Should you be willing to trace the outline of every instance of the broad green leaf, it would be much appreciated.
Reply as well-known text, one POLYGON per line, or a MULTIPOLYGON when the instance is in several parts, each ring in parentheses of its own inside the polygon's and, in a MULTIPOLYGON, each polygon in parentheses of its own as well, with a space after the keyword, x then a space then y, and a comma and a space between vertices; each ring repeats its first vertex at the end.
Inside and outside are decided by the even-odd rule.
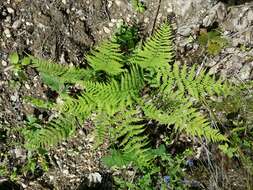
POLYGON ((14 65, 18 63, 19 61, 19 56, 17 52, 14 52, 10 54, 9 59, 10 63, 14 65))

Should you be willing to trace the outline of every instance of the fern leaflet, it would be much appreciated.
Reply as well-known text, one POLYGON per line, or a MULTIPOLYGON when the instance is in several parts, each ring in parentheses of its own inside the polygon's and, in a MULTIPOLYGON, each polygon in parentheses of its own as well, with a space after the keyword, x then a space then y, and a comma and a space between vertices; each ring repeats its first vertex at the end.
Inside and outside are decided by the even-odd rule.
POLYGON ((124 71, 122 68, 123 66, 123 57, 121 52, 120 54, 120 45, 114 42, 105 41, 107 42, 103 42, 101 45, 91 52, 91 54, 86 56, 86 59, 91 67, 96 71, 103 71, 110 75, 117 75, 124 71))

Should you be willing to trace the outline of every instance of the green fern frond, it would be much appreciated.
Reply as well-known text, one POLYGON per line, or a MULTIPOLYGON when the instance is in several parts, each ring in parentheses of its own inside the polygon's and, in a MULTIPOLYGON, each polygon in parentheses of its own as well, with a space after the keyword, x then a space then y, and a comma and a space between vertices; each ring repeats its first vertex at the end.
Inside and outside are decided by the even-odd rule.
POLYGON ((122 151, 114 149, 110 150, 110 151, 109 155, 106 156, 102 158, 103 163, 107 166, 110 167, 115 167, 115 166, 119 167, 123 167, 129 165, 134 158, 131 154, 126 154, 122 153, 122 151))
POLYGON ((46 73, 50 75, 60 76, 66 72, 67 72, 68 68, 68 66, 62 65, 55 63, 54 62, 49 60, 41 59, 31 56, 30 57, 32 63, 39 72, 46 73))
POLYGON ((143 106, 143 110, 145 115, 148 119, 152 119, 157 121, 161 124, 168 125, 174 125, 176 131, 183 132, 181 131, 185 132, 190 136, 195 137, 205 138, 209 141, 213 141, 214 142, 227 140, 227 138, 221 134, 220 135, 219 130, 211 128, 210 124, 206 118, 202 115, 194 108, 193 109, 192 104, 193 103, 189 102, 188 103, 180 105, 174 110, 169 113, 167 113, 163 111, 156 108, 157 107, 151 104, 143 106))
POLYGON ((110 75, 117 75, 124 71, 124 69, 122 69, 123 65, 123 57, 121 52, 120 51, 120 45, 114 42, 106 41, 107 42, 103 42, 99 47, 98 46, 95 50, 91 51, 91 54, 86 56, 86 60, 87 60, 89 65, 96 71, 103 71, 110 75))
POLYGON ((47 148, 53 145, 55 145, 59 142, 66 139, 74 133, 76 128, 75 127, 75 122, 71 119, 64 116, 55 119, 45 126, 36 127, 36 128, 27 129, 24 131, 25 141, 25 147, 31 150, 36 150, 39 148, 47 148))
POLYGON ((152 161, 153 157, 151 153, 151 149, 147 147, 149 143, 148 137, 144 134, 145 128, 146 127, 142 124, 137 124, 142 122, 142 120, 138 118, 139 114, 137 110, 125 110, 125 111, 118 114, 113 117, 112 122, 115 127, 111 128, 110 129, 110 139, 111 139, 113 144, 114 144, 119 141, 119 145, 121 152, 121 154, 126 158, 125 162, 128 163, 131 161, 134 165, 140 167, 138 168, 143 168, 147 167, 150 163, 152 161), (129 155, 131 155, 131 160, 129 156, 129 155))
POLYGON ((135 56, 131 59, 132 62, 137 64, 143 68, 150 68, 155 69, 163 67, 168 67, 168 63, 172 61, 174 57, 173 48, 172 35, 172 31, 171 27, 167 24, 163 24, 159 30, 145 43, 143 50, 138 51, 135 56))
POLYGON ((49 109, 53 109, 54 105, 52 102, 48 101, 42 99, 29 96, 25 96, 27 97, 24 97, 25 102, 29 103, 33 106, 38 108, 47 109, 47 110, 49 109))
POLYGON ((109 115, 105 113, 101 113, 95 116, 94 121, 95 128, 93 132, 94 139, 96 139, 96 141, 94 145, 94 149, 98 148, 99 146, 99 145, 103 144, 106 138, 109 138, 109 130, 111 126, 112 125, 111 120, 109 115))
POLYGON ((102 110, 106 111, 112 115, 116 112, 123 109, 128 106, 132 105, 139 96, 140 91, 143 87, 144 83, 142 69, 138 68, 139 67, 134 65, 130 68, 130 72, 126 72, 121 75, 121 79, 119 82, 113 79, 108 83, 92 82, 88 81, 83 83, 84 85, 85 91, 77 100, 73 99, 67 102, 64 107, 66 108, 65 111, 69 110, 72 113, 86 113, 86 110, 92 107, 93 108, 98 110, 102 110))
POLYGON ((68 96, 68 95, 66 96, 62 95, 61 98, 63 102, 62 104, 58 104, 55 108, 61 112, 61 113, 65 113, 77 118, 82 122, 89 117, 93 110, 94 111, 96 108, 96 104, 93 100, 93 98, 88 96, 89 95, 80 95, 80 96, 76 98, 68 96))
POLYGON ((61 80, 60 77, 49 75, 45 73, 40 73, 41 78, 44 84, 45 84, 51 89, 60 93, 64 92, 66 90, 65 86, 64 81, 61 80))
POLYGON ((120 82, 115 81, 117 80, 112 79, 112 81, 107 85, 102 84, 101 86, 95 86, 95 90, 93 85, 87 87, 86 89, 88 94, 93 97, 97 103, 98 107, 102 109, 102 108, 106 108, 106 110, 114 109, 118 110, 133 104, 133 103, 139 96, 140 91, 143 87, 144 84, 143 79, 143 74, 141 69, 136 66, 132 66, 129 72, 121 74, 121 78, 120 82))
POLYGON ((160 90, 164 93, 170 92, 171 90, 175 90, 185 95, 189 95, 193 97, 198 100, 199 100, 204 97, 209 96, 216 95, 221 96, 225 96, 229 94, 231 86, 227 83, 222 81, 221 79, 217 80, 216 81, 215 76, 213 76, 209 75, 205 70, 200 71, 197 75, 197 72, 196 65, 193 65, 191 69, 188 70, 186 65, 183 65, 181 69, 180 69, 178 64, 176 62, 171 69, 172 70, 167 71, 162 74, 167 75, 167 77, 164 77, 163 82, 164 82, 161 86, 160 90))
POLYGON ((42 59, 39 59, 32 56, 29 56, 32 61, 33 66, 43 75, 46 75, 48 78, 49 76, 53 79, 50 80, 54 80, 59 81, 62 83, 78 83, 82 84, 82 81, 91 79, 93 75, 93 71, 86 69, 77 68, 73 66, 68 66, 55 63, 54 62, 42 59))

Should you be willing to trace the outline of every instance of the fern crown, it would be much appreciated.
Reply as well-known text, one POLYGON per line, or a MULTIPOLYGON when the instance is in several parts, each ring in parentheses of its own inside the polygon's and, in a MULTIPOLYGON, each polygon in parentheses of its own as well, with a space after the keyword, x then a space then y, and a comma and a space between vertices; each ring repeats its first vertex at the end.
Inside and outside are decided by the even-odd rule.
POLYGON ((121 148, 121 155, 131 154, 136 156, 127 159, 134 161, 138 156, 149 163, 152 159, 149 153, 149 149, 145 149, 149 143, 148 138, 144 133, 148 121, 156 121, 159 126, 173 128, 176 132, 185 133, 192 137, 204 138, 210 141, 221 141, 226 140, 225 136, 211 126, 208 116, 196 105, 203 104, 204 99, 214 96, 219 96, 228 94, 231 88, 229 84, 220 79, 216 80, 213 76, 209 75, 205 70, 199 72, 196 64, 190 68, 185 65, 174 63, 174 56, 172 30, 168 24, 163 24, 159 30, 150 38, 147 41, 141 49, 136 50, 133 54, 125 59, 120 49, 120 45, 113 41, 107 41, 103 43, 86 56, 89 67, 85 69, 81 69, 76 67, 65 66, 36 58, 30 57, 33 65, 40 73, 45 78, 44 81, 49 87, 62 86, 67 89, 69 85, 74 85, 78 84, 82 89, 78 96, 73 96, 69 94, 67 90, 63 92, 57 88, 53 89, 58 91, 64 104, 55 104, 54 109, 59 113, 60 117, 51 121, 46 127, 42 126, 32 130, 32 135, 26 135, 27 147, 35 149, 39 147, 45 148, 56 143, 72 134, 75 129, 76 121, 79 123, 84 123, 86 119, 92 120, 95 126, 94 134, 98 140, 97 145, 102 144, 107 137, 116 141, 123 138, 123 141, 119 145, 121 148), (49 135, 55 140, 48 140, 49 135), (101 81, 101 76, 105 77, 101 81))

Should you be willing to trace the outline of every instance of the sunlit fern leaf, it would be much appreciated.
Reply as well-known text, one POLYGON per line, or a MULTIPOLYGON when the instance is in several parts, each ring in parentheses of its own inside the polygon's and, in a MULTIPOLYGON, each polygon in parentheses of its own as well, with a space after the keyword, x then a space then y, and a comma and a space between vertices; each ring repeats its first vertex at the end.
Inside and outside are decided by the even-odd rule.
POLYGON ((95 127, 93 133, 95 137, 96 141, 96 147, 101 144, 102 144, 104 139, 109 138, 112 144, 116 144, 118 141, 118 145, 121 150, 114 149, 109 156, 104 158, 104 162, 110 166, 117 166, 119 167, 123 165, 127 165, 131 163, 135 166, 141 167, 148 166, 151 161, 153 157, 151 155, 150 150, 147 146, 149 142, 147 136, 143 133, 145 129, 145 125, 136 124, 141 121, 137 116, 139 112, 135 110, 125 110, 118 113, 113 116, 102 114, 97 115, 94 120, 95 127))
POLYGON ((71 66, 73 67, 68 68, 67 72, 66 72, 62 75, 60 76, 61 80, 63 80, 65 82, 71 83, 75 83, 82 84, 82 81, 86 81, 91 80, 95 77, 94 74, 95 74, 92 70, 88 69, 84 69, 78 68, 71 66))
POLYGON ((53 90, 61 93, 65 90, 65 86, 63 81, 59 79, 61 78, 57 77, 59 76, 55 76, 49 75, 46 73, 41 72, 40 75, 43 82, 45 84, 51 89, 53 90))
POLYGON ((167 24, 163 24, 159 30, 145 43, 143 50, 138 51, 135 56, 131 59, 132 62, 137 64, 143 68, 151 68, 156 69, 162 67, 167 67, 168 63, 172 61, 174 57, 173 48, 172 35, 172 31, 171 27, 167 24))
POLYGON ((53 120, 48 124, 46 126, 42 126, 35 128, 27 129, 24 131, 25 141, 25 147, 31 150, 35 150, 39 148, 48 148, 53 145, 55 145, 59 142, 63 140, 65 140, 75 132, 75 121, 73 121, 73 119, 63 116, 53 120))
POLYGON ((156 106, 152 105, 152 104, 144 106, 143 108, 145 116, 149 119, 152 119, 157 121, 161 124, 170 125, 174 125, 175 130, 181 132, 186 132, 189 136, 203 138, 203 137, 210 141, 216 142, 219 141, 227 140, 225 136, 219 133, 219 131, 210 127, 210 124, 207 119, 196 110, 197 109, 192 108, 192 104, 190 101, 189 103, 183 104, 173 111, 169 113, 167 113, 163 111, 156 108, 156 106))
POLYGON ((90 52, 92 53, 88 55, 87 54, 86 59, 91 67, 96 71, 103 71, 110 75, 117 75, 124 71, 122 68, 123 66, 123 57, 121 52, 120 51, 120 45, 114 42, 106 41, 105 41, 96 48, 96 49, 90 52))
MULTIPOLYGON (((141 124, 137 124, 141 122, 142 121, 138 117, 139 112, 136 110, 126 110, 120 113, 119 113, 113 117, 112 122, 115 127, 111 128, 110 133, 110 138, 113 142, 111 143, 119 142, 119 146, 121 149, 121 153, 124 155, 131 155, 131 162, 136 166, 141 167, 145 167, 149 165, 152 160, 151 150, 148 146, 149 142, 148 137, 144 134, 145 128, 145 126, 141 124)), ((128 156, 128 160, 129 162, 129 158, 128 156)))
POLYGON ((106 156, 102 158, 102 161, 106 166, 111 167, 116 167, 114 166, 121 167, 126 166, 130 164, 132 160, 134 160, 133 156, 130 154, 128 154, 128 155, 121 152, 120 150, 113 149, 111 150, 110 151, 109 155, 106 156))
POLYGON ((83 69, 72 66, 69 66, 55 63, 52 61, 36 58, 32 56, 28 57, 33 61, 31 61, 33 66, 44 76, 47 76, 47 80, 54 80, 55 82, 54 81, 55 85, 57 80, 59 84, 70 83, 78 83, 82 84, 83 79, 84 80, 90 80, 93 76, 93 71, 88 69, 83 69), (50 77, 51 79, 48 78, 50 77))
POLYGON ((30 104, 35 107, 43 109, 52 109, 54 108, 54 104, 51 102, 46 100, 40 99, 42 98, 37 98, 29 96, 25 96, 27 97, 24 97, 25 102, 29 103, 30 104))
MULTIPOLYGON (((161 70, 163 73, 160 75, 163 76, 162 81, 160 87, 161 93, 168 93, 165 91, 178 91, 186 96, 190 95, 191 96, 198 100, 199 100, 204 97, 209 96, 217 95, 218 96, 225 96, 229 94, 231 87, 229 83, 222 81, 222 79, 216 80, 214 76, 209 75, 205 70, 203 70, 198 73, 195 64, 191 69, 187 69, 187 65, 182 65, 182 68, 180 68, 179 64, 175 63, 172 67, 171 70, 161 70)), ((160 72, 159 69, 158 72, 160 72)))
POLYGON ((50 75, 52 75, 59 76, 63 74, 67 71, 69 67, 64 65, 62 65, 55 63, 52 61, 38 58, 31 56, 30 57, 31 61, 33 66, 40 72, 46 73, 50 75))
POLYGON ((93 134, 95 140, 94 147, 95 149, 99 147, 100 145, 104 143, 105 139, 109 138, 109 130, 112 124, 110 121, 110 116, 108 114, 104 113, 99 113, 94 119, 93 118, 94 122, 95 127, 92 134, 93 134))
POLYGON ((113 79, 107 83, 87 81, 83 83, 85 91, 77 98, 68 97, 64 99, 64 104, 59 109, 65 113, 68 113, 78 117, 82 120, 88 116, 92 111, 105 111, 109 114, 112 115, 118 111, 123 109, 128 106, 132 105, 139 96, 140 91, 143 87, 144 83, 142 69, 138 68, 138 67, 133 65, 128 73, 122 74, 120 82, 113 79))
POLYGON ((79 120, 83 122, 84 120, 88 118, 88 117, 91 113, 96 107, 96 103, 93 100, 93 98, 87 95, 82 95, 76 98, 75 98, 68 96, 63 97, 63 104, 58 105, 57 109, 61 112, 64 113, 77 117, 79 120))
POLYGON ((130 70, 129 72, 124 73, 121 75, 121 79, 119 82, 114 79, 112 79, 110 83, 87 82, 85 86, 85 93, 81 96, 86 97, 92 97, 92 99, 96 104, 98 109, 103 109, 112 114, 116 112, 118 110, 120 110, 130 105, 132 105, 139 96, 140 91, 143 87, 144 84, 143 77, 142 69, 138 68, 138 67, 133 65, 130 70))

